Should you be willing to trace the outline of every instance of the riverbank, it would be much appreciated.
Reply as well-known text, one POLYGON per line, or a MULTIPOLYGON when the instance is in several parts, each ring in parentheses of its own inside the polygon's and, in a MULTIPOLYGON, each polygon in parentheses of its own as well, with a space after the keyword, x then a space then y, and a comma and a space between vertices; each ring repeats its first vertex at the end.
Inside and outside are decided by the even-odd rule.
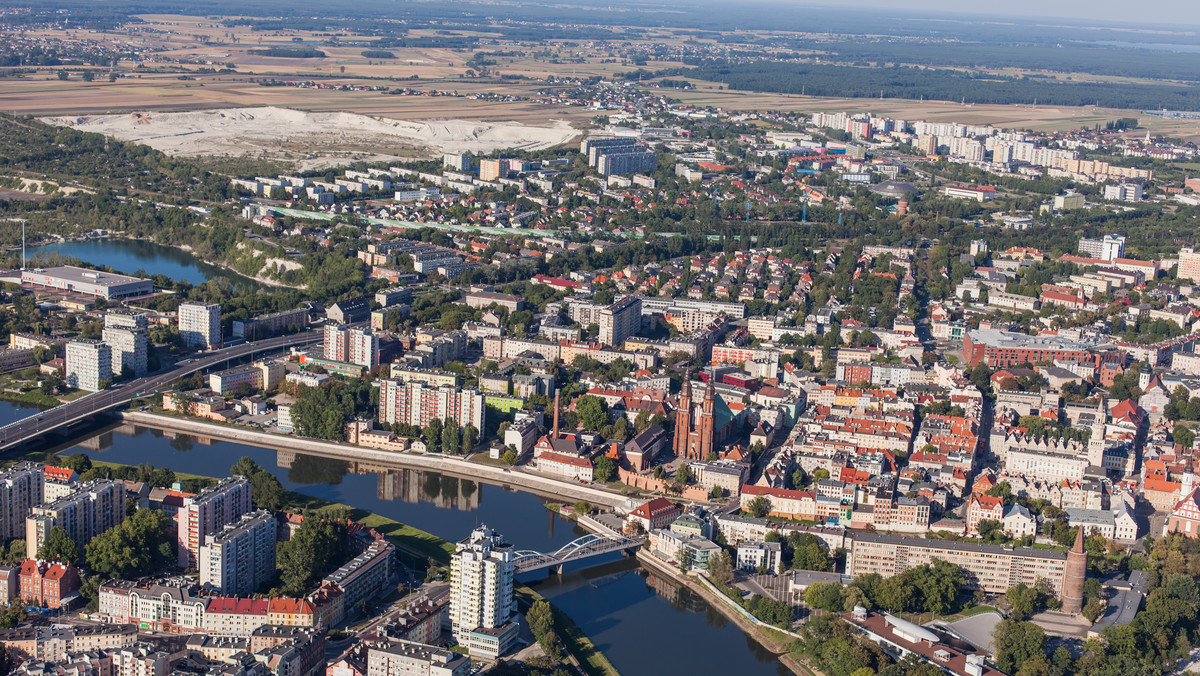
POLYGON ((161 414, 137 411, 125 411, 117 415, 123 422, 291 452, 297 452, 348 461, 359 466, 434 471, 456 477, 484 481, 507 487, 517 487, 542 496, 570 503, 582 500, 611 509, 625 502, 627 496, 598 488, 533 474, 517 469, 472 462, 462 457, 410 452, 399 453, 372 449, 346 444, 278 434, 161 414))
POLYGON ((518 601, 526 612, 535 601, 545 601, 550 604, 553 611, 553 629, 562 641, 567 652, 578 667, 589 676, 619 676, 619 672, 578 626, 573 620, 537 591, 526 585, 515 588, 518 601))
MULTIPOLYGON (((365 510, 344 504, 285 490, 283 511, 296 513, 306 512, 346 514, 350 518, 374 529, 384 535, 399 549, 422 562, 430 558, 442 566, 449 565, 450 559, 455 550, 455 545, 430 533, 365 510)), ((216 482, 221 478, 173 471, 177 479, 198 479, 216 482)), ((96 467, 133 467, 129 465, 93 459, 91 464, 96 467)))

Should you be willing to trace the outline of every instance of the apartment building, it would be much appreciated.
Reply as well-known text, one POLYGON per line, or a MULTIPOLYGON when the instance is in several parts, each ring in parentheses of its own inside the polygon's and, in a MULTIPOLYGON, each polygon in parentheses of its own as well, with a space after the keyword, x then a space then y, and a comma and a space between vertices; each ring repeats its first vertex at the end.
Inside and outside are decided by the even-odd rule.
POLYGON ((380 356, 379 337, 371 329, 351 328, 343 324, 326 324, 324 335, 324 358, 328 360, 362 366, 369 370, 378 367, 380 356))
POLYGON ((469 657, 445 649, 414 642, 394 639, 374 646, 368 650, 366 676, 466 676, 470 671, 471 661, 469 657))
POLYGON ((412 381, 408 382, 392 379, 379 380, 380 395, 379 414, 381 423, 388 425, 398 422, 424 427, 434 418, 455 420, 460 426, 473 425, 479 430, 484 430, 485 400, 483 393, 475 389, 450 386, 440 386, 412 381))
POLYGON ((244 388, 252 390, 271 390, 277 387, 284 379, 286 374, 284 362, 275 360, 262 360, 249 365, 235 367, 230 369, 209 375, 209 389, 222 396, 235 393, 244 388))
POLYGON ((102 341, 111 347, 111 364, 113 374, 119 375, 126 369, 135 375, 144 375, 147 369, 149 342, 147 318, 145 313, 121 308, 109 311, 105 316, 105 324, 102 334, 102 341))
POLYGON ((208 534, 199 554, 200 564, 200 583, 228 595, 250 595, 274 575, 276 563, 276 543, 277 521, 271 513, 265 510, 259 510, 242 515, 237 521, 226 525, 218 532, 208 534))
POLYGON ((204 489, 198 494, 185 499, 177 517, 178 523, 177 553, 180 568, 198 568, 200 550, 209 534, 220 532, 226 524, 232 523, 241 516, 251 511, 251 484, 245 477, 235 475, 223 479, 215 486, 204 489))
POLYGON ((219 348, 222 344, 222 335, 220 319, 221 311, 219 304, 208 304, 197 302, 185 302, 178 307, 178 329, 185 343, 189 348, 198 349, 208 349, 219 348))
POLYGON ((65 363, 66 383, 69 387, 87 391, 100 391, 105 384, 110 383, 113 375, 111 346, 101 341, 86 339, 77 339, 67 343, 65 363))
POLYGON ((0 540, 7 541, 26 536, 26 517, 35 506, 40 506, 43 502, 45 481, 43 465, 29 462, 21 462, 0 473, 0 540))
POLYGON ((979 589, 994 594, 1004 593, 1019 582, 1033 587, 1039 580, 1047 580, 1054 594, 1061 597, 1070 596, 1076 585, 1080 596, 1084 575, 1068 575, 1069 559, 1082 557, 1086 562, 1086 554, 1051 550, 938 540, 873 533, 854 533, 846 573, 851 577, 874 572, 885 577, 897 575, 912 567, 930 563, 934 557, 958 566, 964 572, 967 589, 979 589))
POLYGON ((74 493, 48 504, 33 507, 25 521, 26 557, 35 560, 39 550, 54 527, 62 528, 80 548, 87 544, 91 539, 123 521, 126 515, 126 491, 123 483, 105 479, 97 479, 81 485, 74 493))
POLYGON ((605 345, 614 346, 622 346, 626 338, 635 335, 640 328, 642 312, 639 298, 631 296, 616 302, 601 310, 598 314, 597 321, 599 328, 599 341, 605 345))
POLYGON ((494 531, 482 525, 473 531, 469 537, 458 543, 451 561, 450 615, 453 637, 473 655, 487 659, 493 659, 506 652, 516 638, 517 626, 512 620, 515 610, 513 592, 514 565, 512 548, 494 531))

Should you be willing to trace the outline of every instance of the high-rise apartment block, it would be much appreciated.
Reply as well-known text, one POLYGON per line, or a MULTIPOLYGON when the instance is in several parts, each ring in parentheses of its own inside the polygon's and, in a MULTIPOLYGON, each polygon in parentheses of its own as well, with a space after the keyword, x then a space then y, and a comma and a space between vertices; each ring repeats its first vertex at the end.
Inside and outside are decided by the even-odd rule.
POLYGON ((245 477, 236 475, 222 479, 216 486, 205 489, 196 495, 186 498, 177 516, 178 524, 177 546, 178 564, 181 568, 198 568, 200 549, 209 534, 220 532, 223 528, 251 510, 251 484, 245 477))
POLYGON ((103 389, 102 385, 111 381, 113 375, 112 360, 112 348, 108 344, 98 340, 86 339, 77 339, 66 344, 65 368, 67 385, 72 388, 89 391, 98 391, 103 389))
POLYGON ((44 493, 44 466, 36 463, 22 462, 0 473, 0 540, 6 541, 24 537, 26 532, 25 521, 31 509, 42 504, 44 493))
POLYGON ((105 316, 105 325, 102 335, 102 340, 111 347, 112 374, 119 375, 127 368, 133 375, 141 375, 147 372, 147 366, 149 343, 147 318, 144 313, 123 309, 117 309, 108 312, 105 316))
POLYGON ((124 484, 113 480, 97 479, 81 485, 75 492, 46 505, 34 506, 25 521, 26 558, 37 558, 37 554, 53 527, 62 528, 80 548, 87 544, 91 539, 123 521, 126 515, 126 496, 124 484))
POLYGON ((199 348, 208 349, 220 347, 222 343, 222 336, 220 320, 220 305, 195 302, 187 302, 180 305, 178 309, 178 325, 179 331, 186 345, 190 348, 199 348))
POLYGON ((605 308, 598 313, 599 339, 603 344, 620 346, 624 344, 625 339, 636 334, 641 325, 642 310, 640 300, 635 296, 629 296, 605 308))
POLYGON ((472 164, 470 155, 461 153, 454 154, 443 154, 443 167, 458 172, 470 172, 472 164))
POLYGON ((506 177, 512 169, 514 161, 509 159, 502 159, 486 158, 480 160, 479 179, 485 181, 494 181, 500 178, 506 177))
POLYGON ((369 329, 351 328, 346 325, 330 323, 325 326, 324 339, 324 359, 363 366, 369 370, 379 366, 379 336, 369 329))
POLYGON ((468 538, 458 543, 451 561, 450 615, 453 636, 472 656, 493 659, 507 651, 517 634, 517 626, 512 620, 515 610, 513 598, 514 571, 513 550, 497 533, 484 525, 473 531, 468 538))
POLYGON ((391 379, 379 380, 380 393, 379 406, 380 421, 387 425, 397 422, 425 427, 433 418, 451 418, 461 426, 472 425, 478 430, 484 430, 485 406, 484 395, 479 390, 452 386, 439 386, 413 381, 407 382, 391 379))
POLYGON ((274 575, 276 562, 276 541, 277 523, 273 514, 265 509, 243 514, 237 521, 226 525, 218 532, 208 534, 200 551, 200 583, 211 587, 227 596, 249 596, 274 575))
POLYGON ((1179 260, 1176 278, 1189 280, 1195 282, 1200 282, 1200 253, 1190 247, 1180 248, 1178 259, 1179 260))

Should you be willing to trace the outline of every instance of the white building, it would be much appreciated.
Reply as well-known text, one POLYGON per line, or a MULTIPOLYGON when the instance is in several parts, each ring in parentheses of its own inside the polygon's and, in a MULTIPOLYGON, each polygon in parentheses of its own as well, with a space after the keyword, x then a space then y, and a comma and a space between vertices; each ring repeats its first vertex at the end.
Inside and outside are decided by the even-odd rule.
POLYGON ((245 477, 236 475, 222 479, 216 486, 205 489, 198 494, 184 499, 184 503, 178 514, 178 534, 177 545, 178 565, 182 568, 199 568, 199 555, 201 546, 206 542, 207 534, 219 531, 225 526, 251 510, 251 484, 245 477))
POLYGON ((425 427, 434 418, 452 418, 462 427, 471 424, 478 430, 484 430, 485 396, 477 389, 448 386, 436 386, 418 382, 403 382, 392 379, 379 380, 379 419, 385 426, 398 422, 425 427))
POLYGON ((414 642, 394 639, 371 647, 368 651, 366 676, 466 676, 470 671, 471 662, 469 657, 448 650, 414 642))
POLYGON ((780 575, 783 571, 781 547, 780 542, 745 541, 738 544, 737 551, 737 567, 742 570, 753 571, 765 569, 780 575))
POLYGON ((178 325, 179 331, 186 345, 190 348, 200 348, 207 349, 220 347, 222 343, 222 337, 220 321, 220 306, 216 304, 207 304, 196 302, 187 302, 180 305, 178 309, 178 325))
POLYGON ((90 391, 98 391, 104 388, 102 384, 111 382, 113 373, 111 347, 103 341, 84 339, 70 341, 66 346, 65 364, 67 385, 72 388, 90 391))
POLYGON ((451 562, 450 615, 453 636, 471 655, 491 659, 506 652, 517 635, 517 626, 513 619, 515 610, 513 593, 514 575, 513 550, 497 533, 484 525, 473 531, 468 538, 458 543, 451 562))
POLYGON ((345 325, 331 324, 325 326, 324 358, 328 360, 364 366, 369 370, 379 366, 379 336, 369 329, 351 328, 345 325))
POLYGON ((221 531, 207 535, 199 553, 200 565, 200 583, 210 585, 224 595, 235 596, 249 596, 274 575, 276 563, 276 542, 277 522, 273 515, 264 509, 243 515, 238 521, 226 525, 221 531))

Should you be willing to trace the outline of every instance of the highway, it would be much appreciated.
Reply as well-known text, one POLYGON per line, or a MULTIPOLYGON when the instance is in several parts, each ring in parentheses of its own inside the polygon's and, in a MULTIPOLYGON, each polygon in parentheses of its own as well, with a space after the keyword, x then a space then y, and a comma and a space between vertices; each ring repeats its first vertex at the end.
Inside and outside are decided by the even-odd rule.
POLYGON ((162 371, 129 381, 118 383, 105 390, 93 393, 0 428, 0 452, 47 432, 100 412, 126 404, 138 397, 155 392, 168 383, 196 372, 213 367, 225 361, 252 355, 321 341, 324 335, 319 331, 307 331, 297 334, 277 337, 228 347, 194 356, 162 371))

